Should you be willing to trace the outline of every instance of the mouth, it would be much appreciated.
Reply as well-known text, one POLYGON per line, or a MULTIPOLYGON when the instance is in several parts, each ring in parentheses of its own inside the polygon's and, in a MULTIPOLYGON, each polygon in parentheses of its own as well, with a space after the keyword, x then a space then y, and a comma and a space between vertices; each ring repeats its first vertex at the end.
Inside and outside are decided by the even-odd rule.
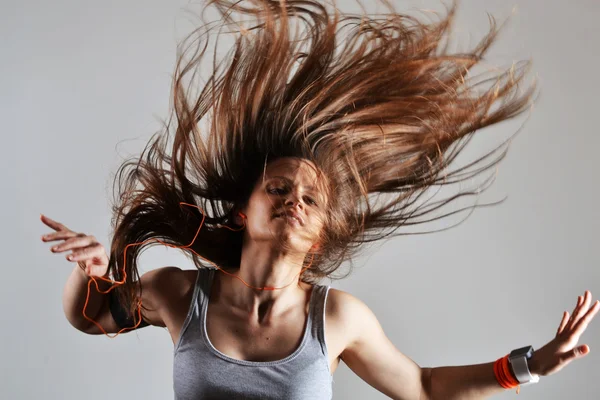
POLYGON ((280 218, 285 219, 291 223, 295 225, 299 225, 304 226, 304 222, 301 217, 300 217, 296 214, 292 212, 286 212, 284 213, 280 213, 275 215, 275 218, 280 218))

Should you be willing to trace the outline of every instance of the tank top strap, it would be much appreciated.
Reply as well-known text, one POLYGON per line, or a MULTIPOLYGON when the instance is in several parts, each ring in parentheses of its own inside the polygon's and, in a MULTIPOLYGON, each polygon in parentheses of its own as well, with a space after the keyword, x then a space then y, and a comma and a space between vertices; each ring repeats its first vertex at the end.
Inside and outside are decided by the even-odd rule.
POLYGON ((325 313, 327 297, 330 287, 329 285, 323 285, 315 284, 313 290, 314 292, 311 297, 312 317, 312 325, 311 330, 313 339, 320 345, 320 350, 323 355, 327 357, 327 349, 325 339, 325 313))
POLYGON ((216 268, 200 268, 199 270, 197 282, 196 281, 197 291, 196 297, 197 299, 198 309, 202 311, 203 304, 206 300, 207 302, 210 295, 211 286, 213 282, 214 276, 217 270, 216 268))

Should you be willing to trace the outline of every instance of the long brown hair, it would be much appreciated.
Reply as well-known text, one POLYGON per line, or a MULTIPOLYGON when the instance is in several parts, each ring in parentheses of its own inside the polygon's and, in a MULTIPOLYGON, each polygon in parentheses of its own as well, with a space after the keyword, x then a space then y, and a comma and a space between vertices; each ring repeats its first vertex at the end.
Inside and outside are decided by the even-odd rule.
MULTIPOLYGON (((436 201, 424 196, 430 188, 467 181, 495 166, 505 155, 509 141, 464 166, 451 170, 447 168, 479 129, 518 116, 532 104, 535 83, 522 88, 530 62, 519 62, 500 72, 470 76, 500 31, 494 19, 490 17, 490 30, 471 51, 452 54, 448 49, 448 36, 456 11, 456 2, 447 7, 447 13, 430 21, 396 12, 389 2, 382 0, 389 14, 343 14, 314 0, 252 0, 241 4, 223 0, 210 0, 205 7, 214 6, 222 17, 219 25, 203 24, 179 44, 172 90, 172 113, 162 130, 153 136, 140 156, 122 163, 115 177, 114 230, 110 253, 110 270, 115 279, 121 279, 126 245, 154 238, 177 247, 191 244, 203 217, 199 210, 180 203, 196 204, 205 211, 204 225, 190 249, 224 269, 239 267, 243 232, 228 230, 218 225, 234 226, 234 212, 246 203, 266 163, 280 157, 291 156, 311 160, 327 178, 330 202, 318 254, 300 280, 314 284, 324 277, 340 278, 334 273, 342 263, 354 257, 363 244, 402 234, 400 228, 435 221, 458 211, 439 212, 459 197, 478 195, 489 186, 489 179, 482 185, 436 201), (226 27, 235 34, 235 45, 223 59, 213 58, 212 74, 204 85, 196 78, 208 43, 208 34, 216 27, 226 27), (238 14, 256 19, 241 22, 232 17, 238 14)), ((133 313, 139 275, 135 259, 144 247, 156 245, 157 241, 128 248, 126 256, 127 282, 118 291, 133 313)), ((198 268, 206 265, 200 257, 186 251, 198 268)))

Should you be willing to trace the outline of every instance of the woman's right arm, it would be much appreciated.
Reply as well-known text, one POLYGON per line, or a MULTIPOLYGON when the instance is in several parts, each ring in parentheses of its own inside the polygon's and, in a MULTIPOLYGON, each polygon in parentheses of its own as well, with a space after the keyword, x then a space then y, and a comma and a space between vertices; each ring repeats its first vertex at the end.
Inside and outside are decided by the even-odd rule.
MULTIPOLYGON (((93 236, 74 232, 62 224, 43 215, 40 220, 56 231, 42 236, 43 242, 62 240, 64 241, 51 247, 51 252, 58 253, 68 251, 73 251, 66 256, 68 261, 76 263, 65 285, 63 292, 63 308, 66 318, 72 326, 81 331, 90 334, 116 333, 123 328, 115 320, 111 311, 110 303, 118 301, 114 293, 114 289, 107 293, 98 292, 95 283, 91 283, 86 315, 97 323, 103 328, 104 332, 95 324, 89 321, 82 315, 88 291, 88 282, 91 277, 108 277, 108 256, 104 248, 93 236)), ((176 267, 165 267, 147 272, 140 277, 140 284, 143 288, 141 299, 143 305, 142 318, 147 324, 165 327, 161 308, 166 302, 161 297, 162 289, 169 280, 169 275, 183 271, 176 267)), ((96 279, 101 291, 106 292, 112 284, 101 279, 96 279)), ((126 333, 132 329, 121 332, 126 333)))

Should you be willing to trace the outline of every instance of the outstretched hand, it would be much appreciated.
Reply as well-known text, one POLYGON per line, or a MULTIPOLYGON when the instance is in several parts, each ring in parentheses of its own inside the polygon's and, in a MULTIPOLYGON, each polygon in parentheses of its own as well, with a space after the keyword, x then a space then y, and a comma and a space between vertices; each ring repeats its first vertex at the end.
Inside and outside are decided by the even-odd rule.
POLYGON ((589 345, 578 345, 579 338, 586 329, 588 325, 600 309, 600 303, 597 299, 590 308, 592 295, 587 289, 583 296, 579 296, 576 306, 571 316, 565 311, 557 331, 555 338, 539 349, 535 351, 531 359, 529 360, 530 372, 541 376, 547 376, 559 371, 564 367, 574 360, 586 356, 590 351, 589 345))
POLYGON ((55 230, 55 232, 45 234, 41 238, 43 242, 48 242, 62 240, 62 242, 50 248, 53 253, 59 253, 71 250, 72 252, 66 256, 68 261, 77 262, 81 269, 89 276, 96 276, 101 277, 106 275, 108 271, 109 259, 105 249, 97 240, 94 236, 83 233, 74 232, 63 224, 41 214, 40 219, 46 225, 55 230))

